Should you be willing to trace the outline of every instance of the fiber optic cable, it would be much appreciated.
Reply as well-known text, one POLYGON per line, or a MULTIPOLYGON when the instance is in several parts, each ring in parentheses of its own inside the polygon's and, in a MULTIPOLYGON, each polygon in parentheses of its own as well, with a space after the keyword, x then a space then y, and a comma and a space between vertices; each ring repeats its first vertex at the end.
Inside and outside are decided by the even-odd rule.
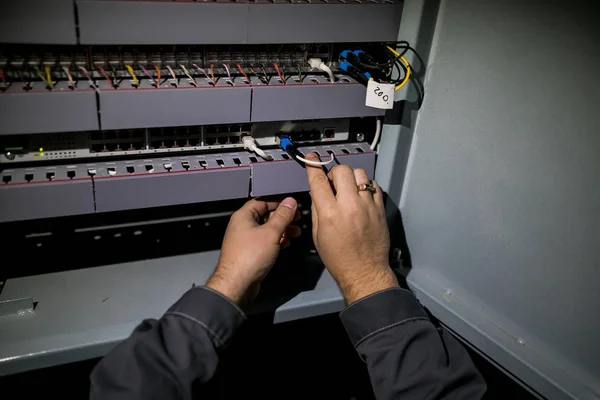
POLYGON ((102 66, 97 66, 97 68, 105 78, 109 84, 110 86, 114 88, 114 84, 113 82, 108 75, 102 66))
POLYGON ((173 70, 170 66, 167 65, 167 68, 174 81, 175 88, 176 87, 178 87, 178 81, 176 76, 173 70))
POLYGON ((278 63, 273 62, 273 65, 280 79, 283 84, 286 84, 286 82, 283 75, 282 74, 277 64, 278 63))
POLYGON ((156 88, 158 88, 160 87, 161 79, 161 73, 160 68, 156 65, 154 65, 155 69, 157 73, 157 77, 156 80, 157 84, 156 88))
POLYGON ((207 80, 210 81, 215 87, 215 82, 211 80, 210 76, 208 74, 204 69, 199 67, 197 64, 193 64, 193 67, 197 69, 200 73, 204 74, 207 80))
POLYGON ((131 76, 134 82, 135 87, 139 87, 139 81, 133 69, 130 65, 124 65, 131 76))
POLYGON ((411 67, 405 57, 400 55, 396 50, 389 46, 386 48, 396 56, 401 58, 399 59, 404 63, 406 67, 406 71, 404 80, 398 85, 396 86, 394 90, 397 91, 401 89, 409 80, 411 73, 411 67))
POLYGON ((76 87, 75 86, 75 83, 70 73, 70 71, 68 67, 64 66, 62 66, 62 68, 66 75, 68 80, 68 85, 72 88, 76 87))
POLYGON ((51 72, 51 68, 50 66, 46 66, 44 67, 46 79, 47 84, 50 89, 54 89, 54 86, 52 81, 51 72))
POLYGON ((189 78, 191 83, 196 87, 198 86, 198 85, 194 77, 193 78, 187 69, 184 65, 180 65, 180 66, 184 72, 185 75, 189 78))
POLYGON ((151 81, 155 86, 156 88, 158 85, 155 79, 146 68, 140 65, 140 67, 144 73, 151 81))

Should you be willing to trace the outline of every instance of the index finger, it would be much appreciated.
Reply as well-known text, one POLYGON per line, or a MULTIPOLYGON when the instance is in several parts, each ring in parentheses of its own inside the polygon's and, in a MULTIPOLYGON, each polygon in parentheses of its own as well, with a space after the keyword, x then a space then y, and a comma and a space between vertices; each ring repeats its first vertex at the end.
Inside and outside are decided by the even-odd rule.
POLYGON ((238 214, 241 214, 245 216, 249 217, 258 223, 261 221, 261 218, 266 216, 270 212, 276 210, 280 203, 280 201, 269 199, 256 198, 248 201, 238 210, 238 214))
MULTIPOLYGON (((330 182, 322 167, 313 166, 307 164, 306 167, 312 200, 317 208, 325 207, 333 205, 335 202, 335 197, 331 188, 330 182)), ((319 161, 318 155, 310 153, 306 155, 307 160, 319 161)))

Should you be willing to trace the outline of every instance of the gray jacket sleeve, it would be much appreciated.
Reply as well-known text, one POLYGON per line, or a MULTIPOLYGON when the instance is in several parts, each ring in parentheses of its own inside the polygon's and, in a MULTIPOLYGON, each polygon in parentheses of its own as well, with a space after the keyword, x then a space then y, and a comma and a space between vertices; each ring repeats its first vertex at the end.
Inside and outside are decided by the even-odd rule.
POLYGON ((346 308, 340 315, 342 321, 351 340, 362 359, 366 362, 375 394, 378 400, 394 399, 477 399, 482 397, 486 389, 484 380, 474 365, 464 347, 445 330, 437 329, 429 319, 425 311, 410 291, 397 288, 382 291, 366 297, 346 308))
POLYGON ((197 287, 188 291, 158 320, 144 320, 134 331, 130 337, 107 354, 94 369, 91 376, 91 399, 190 399, 192 395, 192 384, 204 383, 214 375, 219 359, 219 353, 230 341, 234 333, 246 318, 243 312, 235 305, 218 293, 204 287, 197 287))

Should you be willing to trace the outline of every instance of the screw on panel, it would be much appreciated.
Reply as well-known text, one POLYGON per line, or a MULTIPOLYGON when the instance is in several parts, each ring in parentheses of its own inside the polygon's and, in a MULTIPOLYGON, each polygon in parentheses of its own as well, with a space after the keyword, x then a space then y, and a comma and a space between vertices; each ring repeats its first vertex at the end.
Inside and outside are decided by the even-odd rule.
POLYGON ((356 140, 359 142, 361 142, 365 140, 365 135, 362 133, 357 133, 356 136, 356 140))
POLYGON ((451 289, 446 289, 442 295, 442 296, 449 304, 451 301, 452 292, 451 289))
POLYGON ((523 338, 518 338, 517 341, 518 344, 524 346, 525 344, 525 342, 523 338))

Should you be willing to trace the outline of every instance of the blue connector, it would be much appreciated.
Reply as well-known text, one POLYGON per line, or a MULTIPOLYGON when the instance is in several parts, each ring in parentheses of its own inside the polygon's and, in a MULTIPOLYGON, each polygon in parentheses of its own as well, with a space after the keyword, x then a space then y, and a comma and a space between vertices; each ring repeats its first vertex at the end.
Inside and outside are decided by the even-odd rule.
POLYGON ((304 156, 300 152, 295 146, 289 138, 289 137, 285 136, 281 136, 279 142, 280 147, 294 160, 298 163, 303 167, 305 167, 304 163, 298 160, 297 156, 303 157, 304 156))
POLYGON ((288 152, 288 149, 291 149, 290 150, 295 147, 294 146, 289 138, 285 136, 284 136, 280 138, 280 143, 279 141, 280 146, 284 151, 288 152))

